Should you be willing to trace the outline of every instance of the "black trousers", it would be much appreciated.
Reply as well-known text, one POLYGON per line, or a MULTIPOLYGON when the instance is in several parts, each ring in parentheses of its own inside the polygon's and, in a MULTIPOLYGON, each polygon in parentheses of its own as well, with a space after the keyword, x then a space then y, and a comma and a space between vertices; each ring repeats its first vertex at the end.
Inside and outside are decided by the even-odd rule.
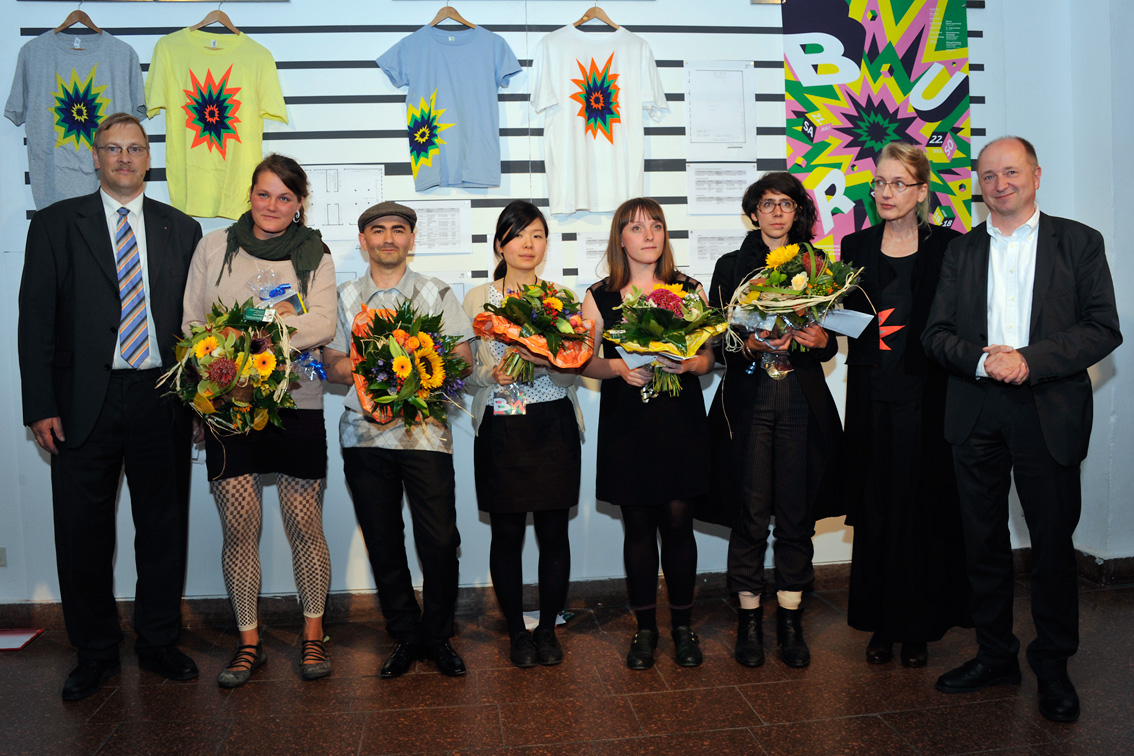
POLYGON ((973 593, 973 620, 979 645, 978 658, 987 665, 1003 664, 1017 658, 1020 643, 1013 633, 1013 566, 1008 520, 1010 474, 1014 479, 1032 544, 1031 605, 1037 636, 1027 649, 1027 660, 1038 678, 1050 678, 1059 674, 1078 647, 1078 603, 1076 562, 1072 537, 1081 512, 1080 469, 1057 464, 1045 445, 1031 389, 994 383, 987 386, 983 407, 970 437, 953 448, 965 540, 967 569, 973 593))
POLYGON ((741 516, 730 537, 727 561, 727 584, 730 592, 748 591, 760 595, 767 586, 764 564, 771 516, 775 516, 773 553, 777 590, 801 591, 813 580, 814 518, 807 494, 807 466, 809 405, 797 378, 791 373, 784 380, 776 381, 766 376, 759 376, 755 402, 748 411, 744 469, 740 472, 741 516))
POLYGON ((139 652, 176 643, 180 629, 180 609, 185 577, 188 521, 190 421, 172 397, 161 397, 161 389, 154 388, 161 369, 113 372, 102 411, 90 436, 77 449, 64 446, 52 460, 52 490, 56 554, 63 614, 70 641, 78 648, 79 661, 117 658, 121 632, 114 593, 114 564, 116 545, 116 500, 123 469, 129 490, 135 532, 134 551, 137 575, 133 618, 139 652))
POLYGON ((451 454, 429 451, 392 450, 377 448, 347 447, 342 449, 346 481, 351 492, 357 518, 368 552, 388 633, 400 640, 416 640, 427 643, 445 640, 454 635, 454 618, 458 581, 458 550, 460 539, 456 524, 454 470, 451 454), (408 500, 416 549, 422 568, 424 609, 417 603, 405 548, 402 511, 403 490, 408 500))

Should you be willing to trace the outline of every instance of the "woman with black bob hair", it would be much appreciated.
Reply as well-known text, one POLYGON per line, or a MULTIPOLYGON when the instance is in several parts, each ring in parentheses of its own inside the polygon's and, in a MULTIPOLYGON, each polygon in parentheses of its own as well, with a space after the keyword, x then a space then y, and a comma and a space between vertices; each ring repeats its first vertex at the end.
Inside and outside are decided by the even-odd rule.
MULTIPOLYGON (((813 535, 821 484, 841 432, 837 410, 825 380, 822 363, 834 357, 838 342, 816 323, 803 328, 739 334, 745 339, 741 351, 716 350, 717 360, 725 365, 725 374, 708 413, 714 452, 714 503, 721 511, 705 515, 732 527, 727 560, 727 589, 738 594, 740 605, 735 657, 743 666, 758 667, 764 663, 762 596, 768 586, 764 568, 770 517, 775 516, 774 566, 777 602, 777 637, 782 661, 790 667, 806 667, 811 655, 802 633, 802 593, 813 580, 813 535), (780 355, 779 366, 760 367, 764 354, 780 355)), ((786 245, 811 241, 817 216, 813 201, 798 179, 785 171, 766 174, 746 190, 741 208, 754 226, 739 250, 724 255, 717 261, 709 293, 710 305, 725 307, 736 289, 766 264, 768 252, 786 245)))
MULTIPOLYGON (((520 346, 507 346, 495 340, 478 338, 474 368, 465 385, 474 393, 473 410, 475 482, 479 509, 489 514, 491 527, 490 570, 493 587, 508 627, 511 663, 521 668, 561 663, 564 654, 554 632, 556 617, 565 605, 570 571, 569 510, 578 502, 583 419, 575 395, 576 371, 562 370, 520 346), (532 513, 539 547, 539 622, 533 634, 525 628, 522 595, 522 553, 528 513, 532 513), (536 366, 531 382, 519 383, 501 367, 510 348, 536 366), (499 388, 514 386, 507 399, 497 395, 499 388)), ((540 210, 530 202, 517 200, 505 207, 498 219, 492 246, 500 260, 491 282, 474 288, 467 295, 463 306, 471 319, 483 311, 485 303, 501 306, 507 296, 539 282, 537 270, 544 260, 549 227, 540 210)))

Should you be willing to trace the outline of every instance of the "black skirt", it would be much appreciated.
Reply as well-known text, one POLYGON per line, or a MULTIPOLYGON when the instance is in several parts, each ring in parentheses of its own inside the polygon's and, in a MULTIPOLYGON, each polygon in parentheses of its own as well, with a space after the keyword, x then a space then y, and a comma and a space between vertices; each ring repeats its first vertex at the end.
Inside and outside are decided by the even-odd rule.
POLYGON ((573 406, 569 398, 529 404, 525 415, 496 415, 488 407, 474 442, 475 483, 479 510, 490 513, 518 513, 567 509, 578 503, 581 468, 581 453, 578 426, 573 406))
POLYGON ((226 479, 254 473, 278 473, 301 479, 321 479, 327 476, 327 442, 323 410, 280 410, 280 416, 283 428, 270 424, 262 430, 243 435, 218 436, 207 430, 205 435, 206 464, 209 480, 226 479))

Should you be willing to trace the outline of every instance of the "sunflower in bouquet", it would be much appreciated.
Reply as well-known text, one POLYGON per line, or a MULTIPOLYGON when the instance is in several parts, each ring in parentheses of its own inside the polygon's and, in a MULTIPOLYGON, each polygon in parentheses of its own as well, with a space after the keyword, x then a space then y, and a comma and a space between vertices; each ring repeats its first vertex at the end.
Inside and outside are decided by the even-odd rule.
MULTIPOLYGON (((570 290, 558 288, 548 281, 540 281, 534 285, 524 285, 518 294, 510 294, 499 307, 488 302, 484 306, 485 312, 477 314, 473 320, 474 331, 480 338, 492 338, 507 344, 522 345, 535 354, 545 356, 556 367, 570 369, 583 366, 593 353, 594 321, 582 319, 579 303, 570 290)), ((504 359, 503 371, 518 382, 531 382, 534 374, 534 365, 513 349, 504 359)))
POLYGON ((453 353, 459 338, 443 335, 442 315, 420 315, 407 299, 394 309, 372 309, 363 304, 353 321, 350 353, 355 387, 364 411, 382 424, 400 416, 407 428, 433 418, 443 423, 447 421, 447 405, 456 404, 464 385, 461 376, 469 364, 453 353))
MULTIPOLYGON (((839 306, 845 297, 857 287, 857 281, 863 270, 831 259, 825 252, 808 243, 782 246, 768 253, 764 267, 756 271, 736 289, 727 308, 729 323, 744 330, 767 330, 780 334, 790 328, 801 329, 815 323, 820 323, 830 310, 839 306)), ((793 341, 791 347, 804 349, 793 341)))
MULTIPOLYGON (((655 284, 653 290, 647 294, 636 287, 631 287, 631 292, 616 309, 622 311, 621 323, 604 331, 604 337, 628 352, 643 354, 665 355, 685 360, 695 355, 707 341, 727 330, 728 324, 722 312, 707 305, 698 292, 686 290, 681 283, 668 284, 655 284)), ((655 359, 653 366, 653 378, 650 384, 642 388, 642 399, 645 403, 662 392, 675 396, 681 391, 679 376, 664 371, 655 359)))
POLYGON ((158 382, 159 387, 169 381, 169 391, 195 412, 214 433, 245 434, 265 428, 268 423, 282 427, 278 410, 296 407, 288 389, 296 377, 291 357, 290 335, 295 331, 274 314, 267 320, 256 318, 263 310, 253 308, 250 299, 240 305, 226 306, 218 302, 213 305, 203 324, 191 324, 188 332, 175 346, 176 363, 158 382))

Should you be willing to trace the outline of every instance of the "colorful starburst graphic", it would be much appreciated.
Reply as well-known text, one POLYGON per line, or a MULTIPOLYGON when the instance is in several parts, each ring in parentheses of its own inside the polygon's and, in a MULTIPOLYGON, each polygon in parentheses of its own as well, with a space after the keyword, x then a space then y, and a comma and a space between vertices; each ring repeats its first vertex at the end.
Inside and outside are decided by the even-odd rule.
POLYGON ((51 109, 54 117, 54 127, 57 134, 56 149, 72 142, 77 152, 84 146, 89 149, 93 146, 93 136, 110 101, 101 95, 108 86, 95 87, 93 83, 97 68, 97 64, 91 70, 86 79, 80 82, 77 71, 72 70, 69 82, 65 82, 57 72, 58 91, 52 93, 54 103, 51 109))
POLYGON ((242 121, 236 117, 242 102, 234 98, 241 88, 228 88, 228 81, 233 69, 231 65, 218 82, 214 80, 211 70, 207 71, 203 85, 194 72, 190 71, 193 89, 183 90, 188 100, 182 107, 187 115, 186 127, 194 134, 191 149, 205 143, 210 151, 216 149, 225 159, 228 140, 241 141, 235 125, 242 121))
POLYGON ((434 90, 428 102, 422 97, 418 108, 408 104, 407 113, 407 128, 412 171, 414 177, 417 177, 420 166, 431 166, 432 157, 440 151, 439 146, 446 143, 439 138, 439 133, 455 124, 438 123, 438 119, 446 110, 436 108, 436 90, 434 90))
POLYGON ((613 56, 613 52, 600 71, 592 57, 588 70, 581 61, 576 61, 583 78, 571 81, 581 89, 570 97, 580 103, 582 107, 577 115, 585 119, 585 133, 590 133, 596 140, 600 130, 612 144, 613 140, 611 131, 613 124, 620 122, 619 88, 616 84, 620 74, 610 74, 613 56))
POLYGON ((857 105, 857 110, 848 110, 844 115, 847 126, 836 126, 835 130, 844 133, 847 138, 841 149, 855 152, 855 159, 876 161, 883 147, 890 142, 897 141, 914 142, 918 134, 910 128, 916 124, 916 118, 911 115, 903 115, 898 107, 889 107, 882 97, 868 97, 862 102, 851 101, 852 105, 857 105))

